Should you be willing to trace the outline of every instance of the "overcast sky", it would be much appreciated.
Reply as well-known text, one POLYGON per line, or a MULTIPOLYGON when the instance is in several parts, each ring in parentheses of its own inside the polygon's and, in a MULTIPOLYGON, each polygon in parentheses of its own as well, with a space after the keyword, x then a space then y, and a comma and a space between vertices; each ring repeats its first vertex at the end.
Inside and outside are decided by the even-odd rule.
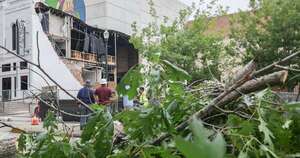
MULTIPOLYGON (((219 4, 223 6, 224 7, 229 7, 229 10, 227 11, 231 12, 229 13, 236 12, 240 9, 243 10, 247 10, 249 2, 249 0, 219 0, 219 4)), ((200 1, 198 0, 179 0, 189 5, 193 3, 191 2, 196 2, 196 3, 200 1)), ((211 0, 207 0, 208 2, 211 0)))

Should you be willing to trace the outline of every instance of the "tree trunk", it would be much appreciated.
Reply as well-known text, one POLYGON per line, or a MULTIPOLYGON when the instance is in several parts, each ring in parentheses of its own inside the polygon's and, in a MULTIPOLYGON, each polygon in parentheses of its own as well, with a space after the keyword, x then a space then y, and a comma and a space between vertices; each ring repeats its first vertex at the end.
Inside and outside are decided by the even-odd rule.
POLYGON ((15 158, 17 150, 16 149, 16 137, 9 135, 7 137, 3 138, 0 137, 0 157, 3 158, 15 158))
POLYGON ((256 64, 253 60, 251 61, 241 69, 234 75, 232 80, 225 86, 228 87, 229 87, 241 80, 241 79, 249 77, 256 69, 256 64))
POLYGON ((205 108, 197 113, 196 117, 201 119, 204 118, 211 113, 215 106, 221 107, 237 99, 243 95, 241 94, 247 94, 258 91, 262 90, 270 86, 279 85, 283 84, 286 80, 288 75, 288 71, 282 71, 277 72, 264 76, 263 76, 257 79, 253 79, 245 83, 228 94, 220 100, 218 101, 214 101, 205 108))

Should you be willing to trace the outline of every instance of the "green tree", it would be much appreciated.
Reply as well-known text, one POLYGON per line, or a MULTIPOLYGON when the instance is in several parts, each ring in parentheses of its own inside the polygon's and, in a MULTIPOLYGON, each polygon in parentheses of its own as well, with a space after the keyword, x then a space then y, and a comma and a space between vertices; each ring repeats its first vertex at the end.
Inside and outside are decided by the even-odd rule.
MULTIPOLYGON (((248 12, 242 12, 238 14, 234 17, 233 24, 233 28, 231 34, 231 38, 234 39, 237 48, 237 53, 245 53, 244 56, 244 62, 247 62, 253 59, 257 61, 259 69, 260 68, 279 60, 295 52, 299 51, 300 45, 300 0, 251 0, 250 11, 248 12), (241 52, 240 48, 245 49, 241 52)), ((295 58, 294 60, 290 61, 289 65, 292 65, 299 68, 299 58, 295 58)))
POLYGON ((212 34, 208 33, 209 28, 214 21, 214 20, 210 18, 213 15, 208 11, 203 11, 201 12, 193 6, 181 11, 179 17, 175 20, 171 22, 166 18, 164 19, 164 23, 160 25, 156 24, 158 20, 154 9, 150 6, 154 4, 149 2, 152 15, 155 20, 140 32, 134 24, 133 26, 135 33, 132 37, 131 40, 135 46, 144 57, 151 57, 148 59, 157 59, 152 57, 153 54, 148 54, 155 52, 157 57, 166 60, 188 72, 192 77, 193 80, 201 78, 202 79, 210 79, 212 76, 211 72, 215 77, 219 78, 220 74, 218 68, 220 55, 223 50, 222 43, 222 38, 216 34, 212 34), (193 16, 193 20, 189 19, 193 16))

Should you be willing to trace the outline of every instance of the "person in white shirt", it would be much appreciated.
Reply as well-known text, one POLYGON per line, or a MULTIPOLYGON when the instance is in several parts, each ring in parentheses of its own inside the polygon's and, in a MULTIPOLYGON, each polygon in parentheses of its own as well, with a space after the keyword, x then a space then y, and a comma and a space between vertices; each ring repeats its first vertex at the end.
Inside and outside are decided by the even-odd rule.
MULTIPOLYGON (((129 95, 125 95, 124 97, 123 95, 123 101, 124 109, 130 109, 134 107, 134 103, 132 98, 131 101, 128 96, 129 95)), ((126 90, 129 90, 130 88, 129 84, 128 86, 127 84, 125 87, 126 90)))

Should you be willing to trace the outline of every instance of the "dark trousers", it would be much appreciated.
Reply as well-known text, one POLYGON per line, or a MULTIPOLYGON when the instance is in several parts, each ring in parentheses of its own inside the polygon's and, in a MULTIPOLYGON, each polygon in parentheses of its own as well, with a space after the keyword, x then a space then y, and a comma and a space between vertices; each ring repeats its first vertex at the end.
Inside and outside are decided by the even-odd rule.
MULTIPOLYGON (((80 119, 80 128, 83 129, 83 128, 86 124, 88 120, 89 116, 81 116, 80 119)), ((90 113, 90 112, 87 108, 82 105, 80 105, 79 109, 80 107, 80 115, 89 115, 90 113)))

